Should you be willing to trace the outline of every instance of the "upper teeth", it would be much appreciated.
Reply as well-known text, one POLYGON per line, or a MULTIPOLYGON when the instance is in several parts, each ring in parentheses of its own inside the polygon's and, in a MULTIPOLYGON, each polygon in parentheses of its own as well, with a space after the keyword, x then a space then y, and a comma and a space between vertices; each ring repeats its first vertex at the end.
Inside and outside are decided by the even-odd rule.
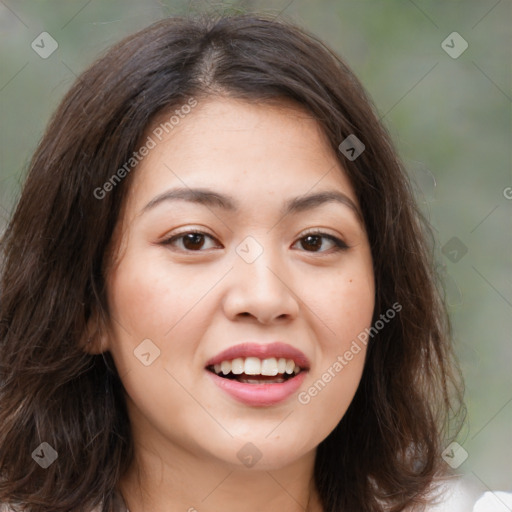
POLYGON ((292 359, 278 358, 268 358, 262 360, 256 357, 249 357, 245 358, 237 358, 230 361, 226 360, 214 365, 214 373, 228 375, 230 372, 236 375, 244 373, 247 375, 255 375, 274 376, 280 374, 296 374, 300 372, 300 367, 296 365, 292 359))

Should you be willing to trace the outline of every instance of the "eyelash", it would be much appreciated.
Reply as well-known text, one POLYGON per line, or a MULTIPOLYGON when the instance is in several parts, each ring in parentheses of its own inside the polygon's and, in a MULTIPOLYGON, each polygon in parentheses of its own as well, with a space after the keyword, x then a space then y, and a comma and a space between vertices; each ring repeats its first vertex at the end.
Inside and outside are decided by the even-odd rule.
MULTIPOLYGON (((321 254, 326 253, 331 254, 346 250, 350 248, 344 241, 339 238, 324 232, 318 229, 305 232, 294 244, 304 239, 309 236, 316 236, 327 239, 333 242, 334 246, 331 251, 302 251, 305 252, 315 254, 321 254)), ((162 242, 162 245, 169 246, 179 239, 183 239, 184 236, 190 234, 201 235, 216 241, 214 237, 207 233, 199 230, 188 230, 173 235, 162 242)), ((196 251, 185 249, 180 249, 187 253, 204 252, 204 250, 200 249, 196 251)))

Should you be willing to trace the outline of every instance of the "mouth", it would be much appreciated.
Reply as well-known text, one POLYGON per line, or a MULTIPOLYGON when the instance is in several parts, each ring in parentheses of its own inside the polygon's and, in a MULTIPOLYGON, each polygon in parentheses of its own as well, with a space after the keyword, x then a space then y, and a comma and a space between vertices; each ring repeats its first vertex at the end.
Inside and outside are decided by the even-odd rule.
POLYGON ((301 368, 293 359, 279 358, 271 357, 273 358, 260 359, 256 357, 251 357, 241 358, 242 357, 231 360, 223 360, 222 362, 207 366, 207 370, 222 378, 235 381, 246 384, 281 384, 293 378, 305 369, 301 368))
POLYGON ((301 351, 287 344, 279 342, 264 344, 247 343, 234 346, 222 352, 207 362, 205 368, 213 383, 226 393, 237 401, 250 406, 272 406, 286 401, 300 388, 310 368, 309 360, 301 351))

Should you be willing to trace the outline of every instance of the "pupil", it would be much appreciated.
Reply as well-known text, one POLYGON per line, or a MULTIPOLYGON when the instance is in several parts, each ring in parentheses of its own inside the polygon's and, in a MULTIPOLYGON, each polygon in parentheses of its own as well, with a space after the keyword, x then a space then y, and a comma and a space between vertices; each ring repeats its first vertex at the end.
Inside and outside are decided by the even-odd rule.
POLYGON ((310 246, 312 245, 314 249, 318 249, 321 245, 321 239, 322 238, 317 235, 307 235, 303 240, 302 244, 304 249, 308 250, 306 246, 307 245, 309 244, 310 246), (314 240, 313 241, 313 242, 310 241, 314 240))
POLYGON ((201 248, 204 243, 203 235, 199 233, 190 233, 186 235, 183 241, 184 245, 187 249, 197 249, 201 248))

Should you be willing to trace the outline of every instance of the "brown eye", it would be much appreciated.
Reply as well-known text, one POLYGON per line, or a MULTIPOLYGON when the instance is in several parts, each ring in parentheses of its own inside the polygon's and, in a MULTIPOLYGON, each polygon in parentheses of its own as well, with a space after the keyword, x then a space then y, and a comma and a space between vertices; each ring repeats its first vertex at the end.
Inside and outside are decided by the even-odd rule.
POLYGON ((333 236, 326 233, 316 232, 311 234, 307 234, 299 240, 301 247, 308 252, 317 252, 321 253, 328 252, 335 252, 349 248, 345 242, 338 238, 333 236), (329 248, 321 250, 324 245, 325 240, 328 240, 331 244, 331 251, 329 248))
POLYGON ((317 251, 322 245, 322 237, 317 235, 308 235, 301 240, 301 246, 305 249, 309 251, 317 251))
MULTIPOLYGON (((207 234, 206 233, 193 231, 194 232, 187 232, 175 235, 163 242, 164 245, 174 246, 182 250, 190 252, 200 252, 204 249, 208 239, 214 241, 214 238, 207 234)), ((212 247, 206 247, 207 249, 212 247)))
POLYGON ((204 244, 204 235, 199 233, 190 233, 183 236, 183 244, 186 249, 191 250, 196 250, 201 249, 204 244))

